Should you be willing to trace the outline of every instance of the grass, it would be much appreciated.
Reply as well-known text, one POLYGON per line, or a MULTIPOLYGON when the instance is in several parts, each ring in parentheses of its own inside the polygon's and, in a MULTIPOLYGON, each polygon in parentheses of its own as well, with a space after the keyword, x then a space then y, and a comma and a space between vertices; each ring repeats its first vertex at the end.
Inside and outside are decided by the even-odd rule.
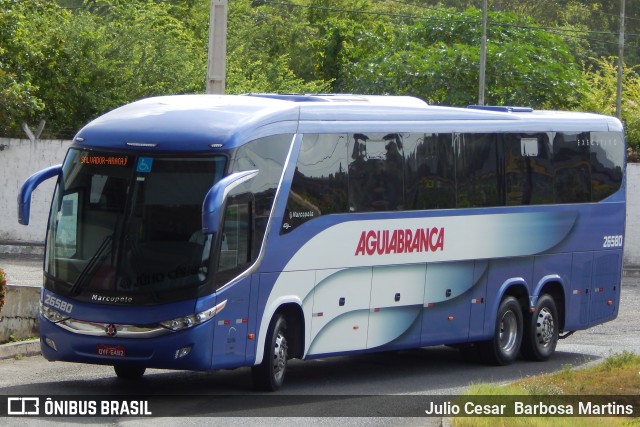
MULTIPOLYGON (((464 403, 482 395, 482 400, 495 402, 516 400, 536 402, 540 400, 529 396, 595 396, 608 395, 621 396, 625 395, 636 396, 640 395, 640 356, 627 351, 607 358, 601 363, 590 368, 576 369, 566 364, 561 371, 551 374, 524 378, 509 385, 473 384, 461 398, 464 403)), ((452 420, 454 427, 499 427, 578 426, 640 426, 640 419, 622 416, 611 417, 603 416, 578 417, 566 416, 521 416, 503 417, 457 417, 452 420)), ((551 402, 562 404, 562 398, 551 397, 551 402)))

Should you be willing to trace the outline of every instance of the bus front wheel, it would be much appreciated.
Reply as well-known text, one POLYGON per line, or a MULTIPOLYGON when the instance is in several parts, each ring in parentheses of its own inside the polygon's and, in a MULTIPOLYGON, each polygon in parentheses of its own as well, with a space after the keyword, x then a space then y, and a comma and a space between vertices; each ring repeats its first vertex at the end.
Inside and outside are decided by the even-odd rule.
POLYGON ((504 366, 513 363, 516 359, 520 350, 523 334, 523 316, 521 307, 516 298, 508 296, 502 300, 497 313, 493 339, 483 342, 480 349, 486 362, 491 364, 504 366))
POLYGON ((521 353, 526 359, 537 361, 545 361, 549 359, 554 352, 558 341, 559 331, 559 325, 556 305, 554 298, 547 294, 542 294, 538 299, 535 308, 535 312, 527 316, 525 324, 525 335, 523 340, 521 353))
POLYGON ((284 382, 288 360, 287 323, 283 315, 279 314, 272 319, 266 339, 262 364, 252 367, 252 373, 254 385, 256 389, 264 391, 275 391, 281 388, 284 382))

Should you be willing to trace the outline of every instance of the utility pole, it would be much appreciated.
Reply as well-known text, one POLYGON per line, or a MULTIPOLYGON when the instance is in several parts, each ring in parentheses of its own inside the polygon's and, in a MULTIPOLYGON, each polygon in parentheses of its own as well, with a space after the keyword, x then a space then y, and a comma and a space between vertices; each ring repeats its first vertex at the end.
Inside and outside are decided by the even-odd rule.
POLYGON ((618 68, 617 77, 616 111, 616 117, 620 119, 621 118, 622 96, 623 63, 624 63, 624 31, 625 12, 626 0, 621 0, 620 11, 620 19, 619 42, 618 68))
POLYGON ((208 59, 206 89, 208 94, 225 94, 226 54, 227 13, 228 0, 211 0, 210 13, 210 21, 208 51, 208 59))
POLYGON ((483 0, 482 13, 482 31, 480 51, 480 61, 479 80, 479 84, 478 105, 484 105, 485 91, 486 48, 487 38, 487 4, 487 0, 483 0))

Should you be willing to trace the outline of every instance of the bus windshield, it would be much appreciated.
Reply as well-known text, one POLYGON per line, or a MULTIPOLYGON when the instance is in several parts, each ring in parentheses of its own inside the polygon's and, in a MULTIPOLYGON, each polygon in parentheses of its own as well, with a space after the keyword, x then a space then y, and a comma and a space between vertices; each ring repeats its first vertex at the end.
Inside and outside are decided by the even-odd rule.
POLYGON ((224 156, 198 157, 135 156, 129 154, 71 149, 65 161, 62 175, 57 186, 49 223, 47 252, 45 258, 46 286, 67 295, 89 300, 116 303, 162 302, 170 294, 172 300, 192 297, 194 290, 203 285, 208 275, 212 236, 202 234, 202 203, 207 192, 223 175, 226 160, 224 156))

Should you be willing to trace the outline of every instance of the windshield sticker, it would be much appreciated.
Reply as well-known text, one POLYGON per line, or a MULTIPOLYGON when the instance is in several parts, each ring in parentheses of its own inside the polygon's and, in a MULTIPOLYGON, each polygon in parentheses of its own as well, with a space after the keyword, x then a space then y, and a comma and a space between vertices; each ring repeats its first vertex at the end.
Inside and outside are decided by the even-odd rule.
POLYGON ((147 157, 139 157, 138 160, 137 165, 136 172, 143 173, 150 173, 152 168, 153 160, 153 158, 147 157))

